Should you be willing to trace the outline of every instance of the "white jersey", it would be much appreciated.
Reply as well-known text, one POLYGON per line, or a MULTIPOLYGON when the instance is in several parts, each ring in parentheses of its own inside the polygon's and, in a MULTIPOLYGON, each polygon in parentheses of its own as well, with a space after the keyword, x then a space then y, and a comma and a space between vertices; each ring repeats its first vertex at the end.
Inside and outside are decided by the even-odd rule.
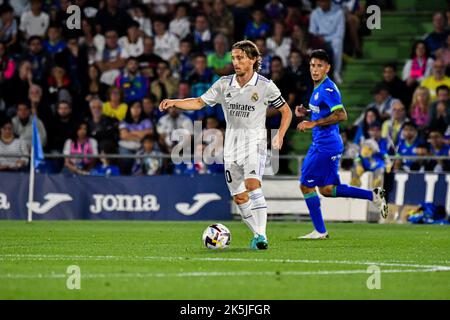
POLYGON ((236 80, 236 75, 224 76, 217 80, 207 92, 200 97, 207 105, 213 106, 217 104, 221 104, 227 124, 226 129, 224 151, 224 158, 225 162, 234 161, 245 157, 251 155, 255 152, 266 152, 267 146, 267 134, 265 124, 267 107, 271 105, 276 108, 283 106, 285 102, 278 87, 271 81, 255 72, 247 84, 241 87, 236 80))

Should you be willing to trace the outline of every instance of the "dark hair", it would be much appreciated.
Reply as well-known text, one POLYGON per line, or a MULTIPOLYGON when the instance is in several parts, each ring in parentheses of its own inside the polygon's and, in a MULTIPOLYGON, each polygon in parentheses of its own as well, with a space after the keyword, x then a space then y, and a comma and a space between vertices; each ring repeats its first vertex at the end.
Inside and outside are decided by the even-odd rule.
POLYGON ((239 49, 243 51, 244 51, 248 58, 253 59, 257 58, 256 59, 256 61, 253 66, 253 70, 255 71, 259 71, 261 67, 261 59, 262 61, 261 55, 255 43, 249 40, 244 40, 242 41, 237 42, 232 46, 232 50, 235 49, 239 49))
POLYGON ((128 107, 126 115, 124 121, 125 119, 125 122, 130 124, 134 123, 134 121, 131 115, 131 110, 134 104, 139 103, 139 104, 141 111, 141 113, 138 122, 139 124, 145 117, 145 113, 144 115, 142 103, 140 100, 135 100, 128 103, 128 107))
POLYGON ((324 61, 329 64, 330 64, 330 58, 328 54, 325 50, 321 49, 317 49, 317 50, 312 51, 309 58, 310 62, 313 58, 323 61, 324 61))
POLYGON ((141 140, 142 145, 145 141, 149 141, 154 142, 154 140, 151 135, 145 135, 141 140))
POLYGON ((61 100, 57 102, 57 108, 62 104, 67 104, 71 110, 72 108, 72 106, 70 102, 66 100, 61 100))
POLYGON ((272 57, 271 62, 272 63, 273 61, 277 61, 281 63, 282 63, 282 60, 280 56, 276 55, 272 57))
POLYGON ((75 129, 73 133, 72 131, 71 139, 74 144, 75 147, 79 146, 78 145, 78 132, 82 125, 86 126, 86 130, 87 132, 86 136, 89 137, 90 135, 90 127, 88 123, 89 122, 83 121, 79 122, 78 122, 74 128, 75 129))
POLYGON ((411 59, 414 59, 416 55, 416 49, 419 44, 423 44, 425 48, 425 57, 430 57, 430 52, 428 47, 425 41, 423 40, 419 40, 415 42, 414 43, 411 49, 411 53, 410 55, 411 59))
POLYGON ((381 119, 379 110, 375 107, 370 107, 372 108, 368 108, 364 113, 364 116, 362 124, 363 133, 364 137, 368 138, 368 130, 370 126, 370 125, 366 123, 366 119, 367 115, 369 112, 373 112, 374 113, 376 118, 375 122, 381 122, 381 119))
POLYGON ((401 129, 402 131, 405 127, 409 127, 415 129, 416 131, 418 130, 416 124, 414 122, 410 121, 406 121, 402 126, 401 129))
POLYGON ((14 12, 14 9, 13 8, 9 3, 5 2, 1 5, 0 6, 0 15, 4 14, 5 13, 9 13, 14 12))
POLYGON ((127 29, 128 29, 132 27, 140 28, 140 26, 139 22, 135 21, 137 20, 132 20, 129 24, 128 22, 127 29))
POLYGON ((437 87, 436 90, 436 95, 439 91, 444 90, 448 92, 450 92, 450 88, 446 85, 441 85, 437 87))
POLYGON ((3 119, 0 122, 0 128, 2 128, 6 125, 9 124, 13 125, 12 120, 10 117, 7 117, 3 119))
POLYGON ((389 63, 385 63, 383 67, 383 69, 387 68, 391 68, 395 71, 393 72, 397 72, 397 63, 395 62, 387 62, 389 63))
POLYGON ((28 45, 30 45, 32 41, 37 40, 39 40, 42 44, 42 39, 43 41, 42 37, 35 35, 34 36, 30 36, 30 37, 27 42, 28 45))
POLYGON ((423 143, 419 143, 416 148, 422 148, 427 150, 428 151, 430 150, 429 145, 428 143, 422 142, 423 143))
POLYGON ((25 105, 27 109, 31 109, 31 106, 28 101, 20 101, 18 102, 16 107, 18 108, 19 105, 25 105))

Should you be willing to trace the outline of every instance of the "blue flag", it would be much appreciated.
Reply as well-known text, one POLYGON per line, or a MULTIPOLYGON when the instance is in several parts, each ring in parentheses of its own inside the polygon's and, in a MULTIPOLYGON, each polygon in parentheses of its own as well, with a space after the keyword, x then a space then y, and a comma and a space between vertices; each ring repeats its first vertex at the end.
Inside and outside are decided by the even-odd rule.
POLYGON ((32 136, 32 147, 34 150, 34 159, 31 160, 34 161, 34 166, 36 169, 39 165, 44 159, 44 154, 38 129, 37 124, 37 118, 34 114, 33 118, 32 129, 33 129, 32 136))

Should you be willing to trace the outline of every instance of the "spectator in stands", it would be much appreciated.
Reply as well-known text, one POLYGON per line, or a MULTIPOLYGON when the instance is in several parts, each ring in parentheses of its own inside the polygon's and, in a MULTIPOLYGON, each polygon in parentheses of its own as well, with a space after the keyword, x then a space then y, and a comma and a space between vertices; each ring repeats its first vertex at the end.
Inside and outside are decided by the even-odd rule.
POLYGON ((14 48, 17 42, 18 27, 17 22, 14 18, 14 11, 12 7, 7 3, 3 3, 0 7, 0 42, 4 43, 7 49, 11 49, 9 48, 14 48))
POLYGON ((194 68, 193 65, 192 46, 191 42, 187 39, 185 39, 180 42, 180 50, 177 54, 173 56, 170 62, 173 75, 179 79, 186 80, 194 68))
POLYGON ((96 24, 100 26, 102 31, 111 30, 115 29, 119 36, 123 36, 126 35, 127 29, 133 20, 129 15, 126 10, 122 10, 119 6, 119 0, 105 0, 105 6, 97 12, 95 19, 96 24))
POLYGON ((143 112, 146 118, 151 120, 152 124, 156 124, 159 119, 162 115, 162 112, 160 112, 158 107, 156 103, 157 99, 153 94, 151 94, 143 98, 142 102, 143 108, 143 112))
POLYGON ((72 138, 76 129, 76 121, 72 113, 72 109, 70 104, 66 101, 60 101, 58 103, 56 116, 51 123, 49 127, 46 128, 48 132, 48 150, 51 152, 62 153, 66 140, 72 138))
POLYGON ((141 141, 142 145, 142 149, 138 151, 137 155, 141 156, 145 155, 150 157, 141 157, 137 158, 133 167, 133 174, 139 176, 146 175, 150 176, 153 175, 157 175, 161 174, 163 166, 163 162, 161 157, 162 153, 157 150, 157 145, 153 137, 147 135, 141 141))
POLYGON ((234 34, 234 25, 235 23, 232 12, 226 7, 224 0, 214 0, 213 2, 212 9, 208 15, 208 19, 211 31, 215 34, 221 33, 225 35, 232 43, 234 34))
POLYGON ((419 130, 424 130, 427 126, 430 120, 430 108, 431 100, 429 92, 427 88, 423 87, 419 87, 415 90, 409 112, 411 118, 417 126, 419 130))
POLYGON ((334 71, 333 75, 334 79, 338 84, 342 82, 341 74, 343 46, 345 31, 345 19, 343 11, 339 6, 332 5, 331 0, 317 0, 317 8, 312 11, 310 18, 309 31, 313 36, 318 37, 322 43, 327 43, 332 48, 334 56, 333 57, 333 65, 334 71))
POLYGON ((157 130, 160 139, 160 143, 170 152, 172 147, 178 142, 172 139, 172 135, 176 136, 181 134, 185 137, 184 142, 190 144, 191 143, 189 138, 193 133, 193 124, 191 120, 179 110, 173 107, 168 109, 168 113, 162 116, 159 120, 157 126, 157 130))
POLYGON ((189 34, 190 30, 190 23, 188 14, 189 12, 189 4, 181 2, 177 4, 175 12, 175 16, 173 20, 169 24, 169 32, 177 36, 181 40, 185 38, 189 34))
MULTIPOLYGON (((431 127, 428 137, 428 142, 430 145, 430 155, 435 156, 450 156, 450 145, 445 144, 444 135, 439 131, 431 127)), ((434 167, 433 171, 437 172, 450 171, 450 161, 446 160, 437 160, 434 167)))
POLYGON ((408 87, 413 89, 418 86, 420 82, 431 74, 431 72, 434 60, 431 58, 426 45, 424 41, 420 40, 414 43, 411 54, 410 59, 407 60, 404 66, 402 74, 402 80, 405 81, 408 87))
POLYGON ((362 140, 370 138, 369 137, 369 135, 368 130, 371 125, 375 123, 381 123, 382 121, 380 114, 377 108, 373 107, 369 107, 365 112, 363 116, 363 118, 361 122, 357 127, 357 128, 353 142, 358 145, 360 144, 362 140))
POLYGON ((296 50, 300 52, 303 56, 307 56, 308 54, 308 43, 307 34, 305 30, 299 25, 295 24, 292 29, 292 34, 291 32, 290 37, 292 41, 292 50, 296 50))
POLYGON ((105 84, 109 86, 113 85, 115 80, 120 73, 120 69, 124 67, 126 60, 123 58, 127 56, 123 52, 123 48, 121 48, 118 42, 118 32, 112 29, 105 32, 105 36, 106 40, 105 45, 102 51, 97 52, 96 63, 101 73, 100 81, 105 84))
POLYGON ((147 135, 153 136, 153 126, 151 120, 146 118, 143 112, 142 105, 141 101, 135 101, 131 103, 124 121, 121 122, 119 126, 120 133, 119 150, 120 154, 134 154, 142 147, 141 142, 142 138, 147 135))
POLYGON ((428 126, 429 128, 433 128, 441 132, 441 133, 445 133, 447 129, 450 125, 450 107, 449 102, 448 100, 444 102, 442 101, 437 101, 437 103, 432 105, 434 106, 434 107, 430 113, 430 122, 428 126))
POLYGON ((444 15, 440 12, 436 12, 433 16, 433 25, 434 31, 429 34, 425 39, 425 42, 431 53, 431 55, 434 55, 435 51, 440 48, 444 47, 448 33, 445 30, 445 19, 444 15))
POLYGON ((383 72, 383 79, 382 83, 387 87, 391 96, 395 98, 400 99, 404 105, 410 105, 411 101, 411 98, 406 86, 405 82, 400 79, 397 74, 397 67, 396 63, 388 63, 384 65, 383 72))
MULTIPOLYGON (((89 19, 83 18, 81 24, 83 35, 80 37, 79 42, 81 47, 88 52, 88 61, 89 65, 93 64, 96 60, 99 52, 103 52, 106 40, 104 35, 102 33, 98 32, 94 29, 94 21, 89 19)), ((97 25, 97 28, 100 29, 100 25, 97 25)))
POLYGON ((11 120, 7 119, 2 121, 0 132, 0 171, 19 171, 25 169, 28 164, 28 149, 25 142, 23 140, 15 138, 13 131, 13 125, 11 120), (17 155, 17 157, 6 157, 3 155, 17 155))
POLYGON ((43 98, 43 93, 41 87, 37 85, 32 84, 29 89, 27 97, 30 104, 31 112, 32 114, 37 116, 43 123, 46 128, 50 126, 53 120, 56 107, 54 110, 43 98))
POLYGON ((103 103, 99 98, 94 98, 89 102, 90 110, 90 116, 85 119, 85 121, 88 125, 91 131, 91 135, 102 147, 105 143, 112 144, 114 147, 119 139, 118 123, 117 119, 105 116, 102 112, 103 108, 103 103))
MULTIPOLYGON (((28 103, 19 103, 17 106, 17 115, 12 119, 13 127, 14 134, 24 141, 30 150, 32 143, 32 135, 33 129, 32 125, 33 121, 30 107, 28 103)), ((47 133, 45 128, 41 120, 37 118, 36 122, 42 145, 45 146, 47 142, 47 133)))
MULTIPOLYGON (((13 77, 4 82, 4 88, 2 93, 4 101, 7 107, 10 108, 18 104, 22 98, 28 96, 29 89, 33 82, 33 78, 32 67, 30 61, 25 60, 20 63, 13 77)), ((10 111, 8 115, 11 115, 10 111)))
POLYGON ((394 154, 395 150, 395 146, 386 138, 383 138, 381 134, 381 123, 379 122, 375 122, 371 124, 370 125, 368 129, 368 138, 373 140, 377 142, 379 149, 379 156, 384 160, 386 167, 390 169, 387 171, 390 171, 391 165, 390 161, 388 157, 389 154, 394 154))
POLYGON ((66 48, 66 44, 64 40, 62 39, 61 34, 61 29, 59 25, 50 25, 47 30, 47 38, 43 43, 44 50, 52 57, 64 50, 66 48))
POLYGON ((348 45, 351 49, 350 53, 358 58, 362 57, 362 47, 359 32, 360 27, 361 23, 361 19, 365 12, 364 8, 360 4, 359 0, 350 0, 342 1, 333 1, 336 3, 340 3, 343 9, 345 14, 346 28, 346 34, 349 40, 348 45))
POLYGON ((136 58, 140 56, 144 53, 144 45, 143 38, 139 30, 139 23, 133 20, 129 25, 127 29, 127 35, 120 38, 118 42, 119 46, 123 49, 122 57, 126 58, 128 57, 132 57, 136 58))
POLYGON ((196 97, 200 96, 207 91, 210 87, 218 78, 214 73, 212 69, 207 67, 207 57, 203 54, 197 54, 194 59, 194 69, 192 74, 188 77, 188 81, 191 83, 191 96, 196 97))
MULTIPOLYGON (((191 97, 191 90, 190 83, 187 81, 180 81, 178 85, 178 87, 177 94, 173 97, 171 98, 178 99, 185 99, 191 97)), ((188 116, 192 121, 203 120, 205 117, 205 110, 201 109, 199 110, 184 110, 182 111, 184 115, 188 116)))
POLYGON ((233 67, 231 59, 231 53, 229 50, 229 44, 227 38, 222 34, 217 34, 214 39, 214 52, 207 55, 207 66, 213 69, 216 75, 221 76, 228 75, 233 72, 233 67))
POLYGON ((264 22, 264 11, 260 8, 255 8, 252 13, 252 20, 248 21, 244 34, 244 38, 252 40, 259 37, 267 37, 270 31, 270 26, 268 23, 264 22))
POLYGON ((161 101, 174 95, 177 89, 178 81, 173 77, 171 73, 169 64, 165 61, 160 61, 157 66, 157 77, 151 84, 151 90, 152 94, 154 94, 157 99, 158 106, 161 101))
POLYGON ((392 104, 395 100, 390 94, 387 86, 382 83, 378 83, 371 92, 375 101, 367 105, 366 109, 371 108, 376 108, 380 115, 381 121, 388 119, 392 116, 392 104))
POLYGON ((149 37, 145 37, 143 41, 144 45, 144 50, 143 54, 138 57, 139 65, 140 70, 143 75, 151 80, 156 77, 156 69, 159 62, 164 60, 159 56, 154 53, 154 42, 153 38, 149 37))
POLYGON ((435 53, 436 59, 442 60, 446 68, 446 75, 449 75, 450 71, 450 33, 449 31, 446 41, 445 46, 437 50, 436 51, 435 53))
POLYGON ((114 118, 120 121, 124 120, 128 110, 128 105, 123 101, 124 95, 123 97, 123 92, 120 88, 112 87, 108 90, 107 98, 109 99, 103 105, 103 114, 109 117, 114 118))
MULTIPOLYGON (((418 131, 416 126, 413 122, 407 121, 403 123, 401 131, 401 137, 400 137, 397 149, 397 155, 404 156, 417 156, 416 149, 422 142, 418 135, 418 131)), ((399 160, 394 161, 394 170, 400 170, 409 171, 415 160, 399 160)))
MULTIPOLYGON (((415 160, 410 166, 410 170, 412 171, 425 172, 431 172, 433 171, 436 164, 436 162, 432 160, 415 160)), ((429 144, 421 142, 415 149, 415 154, 418 156, 425 157, 430 156, 430 150, 429 144)))
MULTIPOLYGON (((98 155, 98 145, 96 140, 90 137, 89 128, 86 122, 81 122, 76 127, 76 131, 70 138, 66 140, 64 145, 63 154, 67 156, 74 155, 81 155, 85 156, 92 155, 98 155)), ((96 164, 96 158, 72 158, 66 157, 64 161, 65 172, 83 175, 88 175, 91 169, 93 169, 96 164)))
POLYGON ((46 80, 50 70, 51 57, 43 50, 42 42, 42 38, 38 36, 31 36, 28 40, 28 49, 25 53, 21 58, 21 60, 26 60, 30 62, 32 67, 33 78, 33 82, 39 84, 44 84, 46 80))
POLYGON ((192 34, 194 49, 195 52, 204 53, 208 53, 213 50, 212 39, 212 34, 210 30, 207 17, 203 14, 199 14, 195 17, 194 28, 192 34))
POLYGON ((166 30, 166 25, 165 21, 160 18, 154 20, 153 24, 155 36, 154 41, 154 51, 156 55, 160 56, 163 60, 169 61, 179 50, 179 41, 177 37, 166 30))
POLYGON ((126 67, 120 76, 115 80, 116 87, 120 88, 124 94, 124 102, 128 104, 133 101, 142 100, 147 93, 150 86, 149 82, 147 78, 140 74, 139 69, 139 64, 137 58, 130 57, 127 61, 126 67))
POLYGON ((273 33, 271 37, 267 38, 266 42, 266 46, 269 53, 275 56, 275 55, 281 57, 284 67, 286 67, 288 63, 288 59, 291 48, 292 42, 291 38, 285 36, 285 28, 283 22, 279 21, 275 21, 273 29, 273 33))
POLYGON ((269 77, 270 73, 271 63, 272 59, 272 55, 267 51, 266 44, 266 40, 263 38, 255 38, 254 42, 258 48, 261 58, 261 65, 260 69, 258 73, 266 77, 269 77))
POLYGON ((282 4, 280 0, 272 0, 266 4, 264 8, 265 10, 266 16, 271 20, 279 20, 283 18, 286 10, 284 5, 282 4))
POLYGON ((292 50, 289 56, 288 65, 286 69, 287 72, 292 75, 295 82, 297 97, 296 105, 303 103, 305 104, 309 97, 309 92, 312 90, 313 86, 312 80, 310 76, 309 67, 299 51, 295 50, 292 50))
POLYGON ((344 158, 351 158, 349 159, 342 159, 341 164, 341 168, 345 170, 351 170, 352 167, 353 169, 354 163, 354 159, 358 156, 359 152, 359 146, 351 141, 349 137, 350 135, 350 130, 346 129, 340 131, 340 135, 342 139, 344 148, 342 156, 344 158))
POLYGON ((47 29, 49 25, 49 15, 42 11, 42 0, 31 0, 31 10, 25 11, 22 15, 20 21, 20 25, 19 29, 23 34, 24 38, 27 39, 32 36, 44 37, 46 33, 47 29))
POLYGON ((398 144, 403 124, 407 121, 410 121, 407 117, 405 107, 400 100, 395 100, 392 104, 392 117, 384 122, 382 126, 382 138, 386 138, 395 145, 397 146, 398 144))
POLYGON ((100 76, 101 72, 97 65, 93 64, 88 67, 88 77, 87 81, 84 85, 82 90, 82 94, 86 101, 89 102, 94 98, 98 98, 102 99, 106 98, 106 93, 109 87, 105 84, 100 82, 100 76))
MULTIPOLYGON (((101 176, 105 177, 114 176, 120 176, 120 171, 119 167, 115 165, 111 159, 104 157, 104 155, 114 153, 107 149, 110 147, 103 146, 101 152, 100 150, 100 155, 99 162, 89 173, 89 175, 96 176, 101 176)), ((113 150, 112 147, 111 150, 113 150)))
POLYGON ((292 74, 287 72, 283 66, 282 59, 278 56, 273 56, 271 63, 271 73, 270 77, 276 85, 280 88, 282 95, 286 100, 289 105, 294 105, 296 97, 296 92, 295 79, 292 74))
POLYGON ((152 25, 151 19, 149 18, 147 13, 148 13, 147 7, 145 5, 141 4, 142 5, 138 5, 134 6, 131 12, 131 16, 133 19, 139 23, 139 28, 142 33, 143 33, 142 36, 146 36, 150 37, 153 36, 152 25))
POLYGON ((445 85, 450 87, 450 78, 445 75, 445 66, 442 60, 436 60, 433 65, 432 72, 430 76, 423 79, 420 86, 426 87, 430 91, 431 99, 434 101, 436 98, 436 90, 438 86, 445 85))
MULTIPOLYGON (((72 95, 70 91, 71 87, 70 79, 66 73, 66 69, 58 65, 56 65, 51 68, 51 73, 47 80, 46 86, 48 89, 47 95, 48 97, 48 102, 52 107, 52 109, 55 109, 56 103, 61 100, 64 100, 69 102, 73 105, 72 95)), ((81 107, 78 105, 76 105, 76 109, 72 111, 78 115, 82 113, 81 107)))
POLYGON ((7 80, 11 79, 15 73, 16 65, 15 61, 7 54, 7 47, 5 43, 4 42, 0 42, 0 86, 7 80))

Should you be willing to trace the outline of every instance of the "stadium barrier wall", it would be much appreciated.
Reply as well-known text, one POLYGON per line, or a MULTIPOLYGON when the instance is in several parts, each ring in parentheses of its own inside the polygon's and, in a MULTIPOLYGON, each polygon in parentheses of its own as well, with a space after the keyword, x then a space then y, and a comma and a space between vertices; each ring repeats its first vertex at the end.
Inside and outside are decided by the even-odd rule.
MULTIPOLYGON (((86 219, 97 220, 101 219, 109 220, 232 220, 230 200, 230 195, 222 175, 186 176, 102 177, 90 176, 76 176, 60 174, 53 174, 49 175, 37 174, 35 184, 34 201, 31 205, 34 220, 82 220, 86 219)), ((0 219, 18 219, 27 220, 28 191, 29 175, 25 173, 0 173, 0 219)))

